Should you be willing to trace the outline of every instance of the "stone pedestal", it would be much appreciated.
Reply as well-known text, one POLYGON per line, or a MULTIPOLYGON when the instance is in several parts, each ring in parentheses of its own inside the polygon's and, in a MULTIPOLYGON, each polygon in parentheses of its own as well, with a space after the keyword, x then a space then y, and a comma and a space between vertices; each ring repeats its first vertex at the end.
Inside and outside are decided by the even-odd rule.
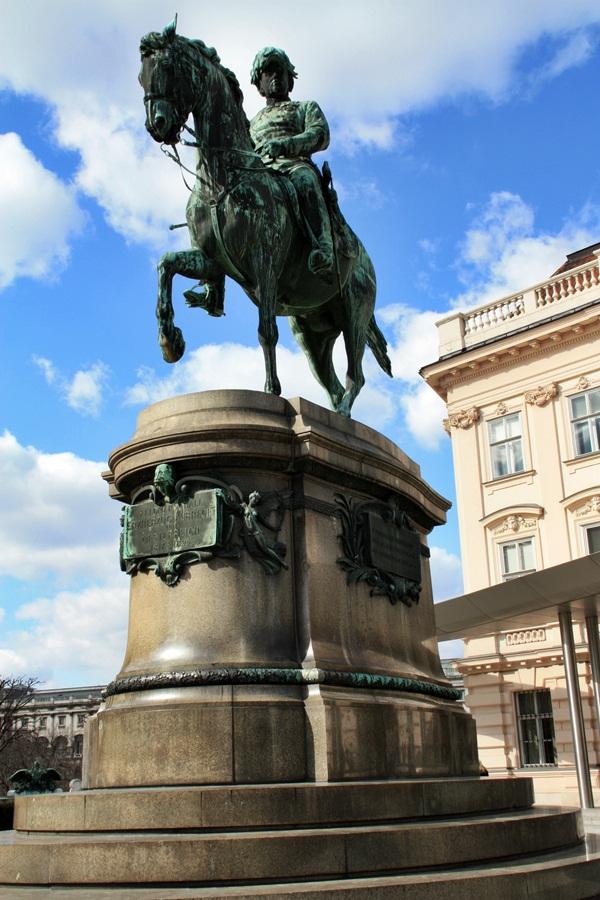
POLYGON ((112 887, 116 896, 167 896, 288 898, 292 896, 463 900, 475 896, 578 900, 595 895, 600 874, 600 849, 584 848, 580 812, 534 808, 531 779, 479 779, 474 723, 444 679, 438 656, 425 535, 444 520, 447 503, 421 480, 418 467, 392 443, 370 429, 301 400, 288 401, 258 393, 231 391, 189 395, 160 403, 142 411, 133 439, 112 453, 107 477, 113 497, 126 504, 122 557, 131 577, 130 626, 125 660, 98 714, 89 721, 85 741, 85 790, 72 794, 16 797, 15 831, 0 833, 0 884, 64 886, 98 900, 112 887), (422 585, 418 604, 415 576, 422 585))
POLYGON ((426 544, 427 532, 444 521, 447 503, 421 480, 418 467, 390 441, 371 429, 302 400, 286 400, 256 392, 220 391, 183 396, 158 403, 141 412, 133 439, 110 455, 110 494, 126 503, 150 495, 157 465, 168 464, 184 490, 220 484, 237 487, 240 510, 247 509, 249 495, 285 498, 285 512, 275 512, 279 533, 271 532, 272 516, 262 528, 266 541, 278 546, 284 564, 269 572, 245 544, 243 514, 232 515, 233 532, 227 545, 205 560, 182 566, 175 586, 139 565, 132 576, 127 654, 103 708, 87 725, 84 788, 221 783, 260 783, 478 774, 474 723, 445 681, 438 656, 426 544), (367 580, 350 580, 338 560, 343 554, 341 509, 346 504, 380 503, 385 513, 390 497, 419 537, 422 587, 418 604, 399 592, 375 596, 367 580))

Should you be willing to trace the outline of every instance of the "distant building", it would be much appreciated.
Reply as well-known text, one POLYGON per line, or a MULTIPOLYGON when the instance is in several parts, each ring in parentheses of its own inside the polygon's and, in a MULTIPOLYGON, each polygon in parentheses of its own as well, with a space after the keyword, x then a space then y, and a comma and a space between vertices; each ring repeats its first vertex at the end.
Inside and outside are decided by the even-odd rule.
MULTIPOLYGON (((600 243, 576 252, 545 282, 467 313, 457 313, 438 323, 440 359, 420 372, 427 382, 447 403, 448 417, 444 422, 452 442, 465 592, 474 592, 524 577, 563 564, 600 550, 600 243)), ((481 760, 490 773, 535 774, 536 793, 561 795, 562 801, 577 804, 574 746, 557 612, 544 621, 536 617, 468 638, 459 671, 463 674, 467 705, 476 718, 481 760)), ((573 636, 586 740, 593 787, 599 788, 600 740, 588 643, 599 632, 593 611, 574 623, 573 636)), ((529 579, 531 589, 544 590, 539 576, 529 579)), ((519 591, 515 583, 514 606, 517 611, 519 591)), ((565 599, 575 599, 565 586, 565 599)), ((508 587, 502 601, 510 604, 508 587)))
POLYGON ((73 757, 81 757, 83 748, 83 735, 85 722, 88 717, 96 713, 101 703, 104 686, 43 690, 34 690, 27 704, 21 711, 17 721, 51 742, 60 737, 67 739, 66 754, 73 757))

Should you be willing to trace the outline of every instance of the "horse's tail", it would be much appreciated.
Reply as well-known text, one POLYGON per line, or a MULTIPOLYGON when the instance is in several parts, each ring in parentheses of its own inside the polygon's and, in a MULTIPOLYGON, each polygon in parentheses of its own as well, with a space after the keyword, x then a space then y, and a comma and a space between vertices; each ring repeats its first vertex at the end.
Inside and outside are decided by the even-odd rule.
POLYGON ((391 362, 387 352, 387 341, 378 326, 373 315, 371 318, 367 328, 367 343, 380 367, 384 370, 389 377, 393 377, 391 362))

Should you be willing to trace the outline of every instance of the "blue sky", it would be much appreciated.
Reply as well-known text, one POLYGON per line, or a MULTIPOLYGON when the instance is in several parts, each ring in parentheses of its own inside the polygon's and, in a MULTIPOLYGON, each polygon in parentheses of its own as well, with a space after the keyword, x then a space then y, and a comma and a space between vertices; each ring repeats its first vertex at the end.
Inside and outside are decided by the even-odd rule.
MULTIPOLYGON (((0 570, 0 672, 37 675, 49 686, 101 683, 114 677, 122 663, 126 636, 128 581, 117 565, 119 510, 100 477, 110 451, 131 437, 139 408, 168 395, 222 387, 262 387, 264 372, 256 338, 257 312, 235 284, 227 282, 226 319, 212 319, 183 305, 184 280, 175 283, 176 318, 189 347, 183 360, 171 368, 161 360, 155 333, 156 262, 162 253, 186 240, 167 225, 182 221, 187 191, 177 170, 145 132, 141 89, 137 82, 139 37, 166 25, 176 9, 158 0, 83 3, 72 0, 31 0, 27 5, 3 3, 0 14, 0 302, 3 306, 0 456, 4 497, 0 570)), ((367 359, 368 384, 354 408, 354 416, 386 434, 420 464, 424 479, 454 501, 451 443, 441 427, 444 406, 418 376, 419 367, 437 358, 436 321, 450 312, 508 294, 548 277, 570 252, 600 239, 600 157, 598 151, 597 86, 600 82, 600 7, 595 0, 370 0, 308 0, 277 9, 235 0, 210 5, 178 0, 179 32, 213 45, 241 81, 249 116, 262 105, 247 76, 255 52, 265 45, 283 46, 300 72, 293 97, 319 101, 333 129, 328 158, 344 212, 374 259, 378 282, 378 320, 388 339, 396 378, 391 382, 367 359)), ((451 509, 448 525, 430 535, 435 600, 462 592, 456 515, 451 509)), ((284 322, 280 328, 279 366, 284 395, 325 402, 284 322)))

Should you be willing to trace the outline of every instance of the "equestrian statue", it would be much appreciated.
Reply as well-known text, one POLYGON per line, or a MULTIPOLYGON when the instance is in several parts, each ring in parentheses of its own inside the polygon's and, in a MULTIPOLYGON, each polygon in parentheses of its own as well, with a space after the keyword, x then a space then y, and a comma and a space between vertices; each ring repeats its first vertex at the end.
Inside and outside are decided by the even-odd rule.
POLYGON ((374 318, 376 283, 372 263, 364 248, 341 215, 326 162, 321 175, 310 155, 329 146, 329 126, 319 104, 289 100, 297 73, 285 52, 269 46, 256 55, 250 78, 267 103, 249 124, 244 112, 242 91, 234 74, 222 65, 218 54, 202 42, 176 35, 176 20, 159 33, 155 31, 142 37, 140 82, 143 87, 147 129, 156 142, 174 147, 180 142, 196 147, 198 163, 186 213, 192 249, 166 253, 159 262, 157 315, 161 350, 166 362, 177 362, 186 348, 181 330, 173 323, 172 280, 178 274, 198 281, 201 289, 183 292, 188 306, 204 308, 213 317, 224 314, 225 275, 237 282, 259 309, 258 337, 265 357, 265 392, 281 394, 276 366, 277 316, 287 316, 294 336, 308 358, 312 372, 327 393, 332 409, 347 417, 364 383, 362 360, 367 343, 382 369, 392 377, 386 342, 374 318), (333 346, 342 333, 348 362, 345 385, 337 378, 332 359, 333 346), (193 142, 182 139, 184 129, 192 135, 193 142), (191 114, 193 130, 186 124, 191 114))

